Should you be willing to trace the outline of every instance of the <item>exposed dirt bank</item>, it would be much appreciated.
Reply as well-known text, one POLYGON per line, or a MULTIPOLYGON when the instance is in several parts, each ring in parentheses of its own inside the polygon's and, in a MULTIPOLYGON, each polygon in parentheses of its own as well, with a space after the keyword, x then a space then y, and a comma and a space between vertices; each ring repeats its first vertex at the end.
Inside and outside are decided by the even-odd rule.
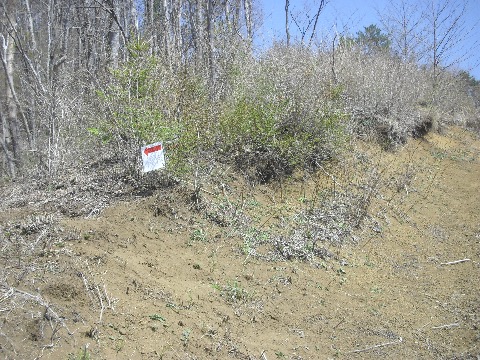
MULTIPOLYGON (((424 139, 412 140, 398 153, 386 153, 371 145, 357 146, 359 154, 369 158, 382 183, 369 208, 373 222, 355 229, 355 235, 344 245, 327 247, 328 255, 313 264, 297 259, 276 262, 257 255, 269 253, 268 244, 250 251, 246 235, 235 231, 236 221, 214 221, 202 211, 194 211, 182 193, 173 188, 159 190, 149 197, 131 198, 106 209, 97 218, 67 217, 24 205, 3 210, 0 214, 3 237, 1 262, 4 267, 0 297, 0 357, 11 359, 43 358, 50 359, 129 359, 416 359, 478 359, 480 353, 480 141, 461 129, 453 128, 443 135, 431 134, 424 139), (41 252, 27 252, 39 243, 44 244, 41 252)), ((239 203, 252 229, 282 230, 282 220, 308 204, 323 185, 335 182, 337 188, 352 178, 352 158, 332 169, 307 178, 294 177, 285 183, 251 188, 236 180, 221 194, 231 203, 239 203)))

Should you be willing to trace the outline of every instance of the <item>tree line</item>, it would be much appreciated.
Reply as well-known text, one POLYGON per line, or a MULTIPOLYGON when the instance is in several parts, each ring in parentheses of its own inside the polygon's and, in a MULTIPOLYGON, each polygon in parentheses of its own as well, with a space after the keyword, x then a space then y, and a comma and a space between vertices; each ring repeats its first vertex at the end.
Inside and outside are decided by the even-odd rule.
MULTIPOLYGON (((13 179, 33 174, 50 177, 86 153, 82 149, 94 134, 106 144, 127 142, 134 145, 147 140, 145 133, 160 134, 174 141, 185 135, 185 148, 198 153, 198 148, 190 146, 194 137, 185 133, 211 132, 210 144, 219 148, 219 142, 232 138, 232 134, 216 133, 223 121, 232 128, 237 128, 231 116, 241 110, 252 112, 238 116, 249 124, 258 120, 256 116, 271 117, 261 122, 268 128, 247 129, 239 125, 240 132, 261 130, 290 132, 296 125, 292 119, 303 111, 311 121, 322 111, 322 121, 339 120, 345 128, 358 128, 372 121, 387 123, 391 132, 410 132, 421 106, 454 112, 476 97, 478 106, 478 84, 467 72, 459 73, 454 66, 468 53, 453 57, 453 47, 470 33, 465 24, 466 3, 458 0, 426 1, 420 9, 418 1, 392 0, 382 17, 382 24, 369 26, 352 37, 346 30, 332 35, 327 43, 318 31, 322 12, 329 1, 315 1, 310 14, 294 13, 289 1, 285 1, 285 39, 274 42, 268 49, 256 50, 254 40, 261 21, 261 2, 251 0, 4 0, 0 2, 0 57, 2 64, 0 75, 0 144, 1 150, 0 177, 13 179), (263 113, 266 108, 284 109, 285 113, 263 113), (453 98, 447 95, 453 88, 462 90, 453 98), (316 80, 309 90, 304 87, 311 82, 310 76, 316 80), (352 73, 352 66, 358 66, 358 74, 352 73), (308 100, 317 105, 305 105, 308 100)), ((260 136, 262 149, 268 148, 265 136, 260 136)), ((306 134, 314 150, 320 148, 306 134)), ((313 125, 304 123, 306 133, 313 125)))
POLYGON ((0 139, 3 166, 1 172, 15 178, 17 172, 28 159, 40 164, 47 173, 53 173, 61 160, 60 147, 70 120, 81 118, 78 114, 72 114, 72 110, 84 111, 80 105, 90 83, 94 84, 110 69, 115 69, 130 58, 129 45, 141 40, 149 43, 149 55, 160 58, 168 67, 177 71, 187 67, 208 77, 212 88, 218 80, 216 70, 226 60, 240 50, 247 51, 251 46, 253 34, 253 15, 252 0, 203 1, 198 0, 4 0, 0 4, 0 54, 3 67, 0 76, 1 99, 0 114, 1 118, 0 139))

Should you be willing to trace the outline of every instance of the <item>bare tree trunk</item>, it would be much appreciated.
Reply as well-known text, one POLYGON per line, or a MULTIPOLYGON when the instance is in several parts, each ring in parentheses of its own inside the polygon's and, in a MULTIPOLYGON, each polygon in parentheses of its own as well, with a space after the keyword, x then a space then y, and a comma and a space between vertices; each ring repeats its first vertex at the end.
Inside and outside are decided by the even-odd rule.
POLYGON ((208 54, 208 64, 210 84, 210 89, 213 90, 214 80, 215 76, 214 75, 215 68, 214 67, 214 58, 213 54, 214 50, 213 35, 213 0, 208 0, 207 5, 207 20, 206 18, 207 26, 207 32, 208 54))
POLYGON ((230 4, 229 0, 225 0, 224 5, 224 10, 225 20, 227 27, 229 35, 230 34, 232 33, 232 24, 231 13, 230 4))
POLYGON ((169 62, 171 66, 171 49, 170 30, 171 26, 170 23, 170 7, 169 0, 163 0, 163 7, 162 11, 163 19, 163 32, 164 50, 166 58, 169 62))
POLYGON ((0 107, 0 119, 1 127, 2 131, 0 139, 0 144, 4 153, 6 161, 8 175, 13 179, 15 179, 16 173, 14 156, 11 149, 9 147, 9 137, 7 137, 7 133, 9 133, 8 127, 6 123, 5 118, 0 107))
POLYGON ((287 47, 290 46, 290 41, 289 22, 289 8, 290 2, 289 0, 285 0, 285 25, 286 37, 286 41, 287 47))
POLYGON ((314 24, 309 42, 309 46, 310 46, 315 35, 317 25, 320 14, 324 7, 326 3, 325 0, 321 0, 319 6, 318 10, 315 16, 314 24))
POLYGON ((433 94, 432 103, 435 103, 435 95, 437 84, 437 74, 439 62, 438 51, 438 38, 437 34, 438 28, 438 17, 437 19, 438 14, 435 11, 434 6, 435 8, 435 4, 432 0, 432 18, 433 44, 432 48, 433 52, 433 56, 432 60, 433 66, 433 94))
POLYGON ((117 23, 114 19, 115 16, 118 19, 120 12, 118 1, 114 0, 110 1, 111 10, 110 14, 114 14, 110 16, 109 24, 108 41, 109 39, 108 47, 110 52, 109 57, 110 65, 114 68, 118 67, 119 54, 120 46, 120 32, 119 27, 117 23))
POLYGON ((234 33, 236 37, 239 33, 240 24, 241 18, 240 20, 241 4, 241 0, 236 0, 235 3, 235 17, 233 22, 234 24, 234 33))
POLYGON ((182 14, 183 0, 175 0, 172 9, 172 22, 171 20, 172 28, 172 33, 174 38, 173 42, 175 50, 174 52, 175 54, 174 59, 176 69, 180 66, 184 54, 183 51, 183 45, 182 30, 181 26, 182 22, 182 14))
POLYGON ((56 104, 55 99, 56 95, 55 92, 56 88, 55 79, 55 62, 57 61, 55 51, 55 46, 57 42, 55 28, 55 5, 54 0, 48 0, 47 20, 47 36, 48 34, 47 47, 48 54, 47 61, 48 83, 48 103, 47 107, 48 115, 48 121, 46 125, 48 132, 48 146, 47 150, 48 168, 48 174, 52 174, 53 172, 56 155, 56 122, 56 104))
POLYGON ((157 55, 159 54, 160 48, 161 46, 158 34, 158 27, 154 9, 154 0, 149 1, 150 7, 149 14, 150 24, 150 28, 152 39, 152 54, 157 55))
POLYGON ((31 14, 30 0, 24 0, 25 2, 25 6, 28 18, 28 29, 30 33, 32 47, 31 45, 31 50, 35 51, 37 48, 36 39, 36 35, 34 29, 32 13, 31 14))
POLYGON ((59 94, 59 90, 65 81, 62 79, 63 69, 67 57, 70 29, 70 9, 62 9, 55 0, 49 0, 48 4, 47 27, 48 40, 47 44, 48 54, 47 70, 48 80, 45 109, 47 114, 47 120, 44 125, 48 130, 48 146, 47 150, 48 168, 48 174, 51 175, 56 172, 61 161, 63 154, 60 150, 60 146, 62 139, 61 132, 62 128, 65 123, 64 114, 63 99, 59 94))
MULTIPOLYGON (((196 24, 195 11, 195 6, 192 2, 192 0, 187 0, 188 6, 188 25, 190 32, 191 38, 191 42, 190 46, 191 46, 193 50, 193 54, 197 54, 198 48, 198 44, 199 40, 198 37, 198 33, 196 24)), ((193 60, 195 61, 195 55, 193 60)))
MULTIPOLYGON (((13 78, 14 70, 15 40, 15 37, 18 37, 16 30, 17 25, 15 16, 11 16, 5 12, 5 17, 8 23, 8 34, 5 36, 0 34, 3 44, 3 52, 0 52, 0 57, 5 72, 7 84, 7 107, 11 107, 15 106, 16 129, 18 134, 18 112, 20 113, 25 132, 27 136, 27 141, 32 149, 32 138, 27 119, 23 111, 15 89, 14 76, 13 78)), ((16 158, 17 164, 21 160, 16 158)))
POLYGON ((6 52, 6 76, 8 79, 10 86, 7 87, 6 95, 7 111, 7 122, 9 125, 13 154, 16 163, 18 164, 20 160, 20 154, 19 133, 17 104, 15 100, 14 88, 13 84, 14 62, 14 54, 15 50, 14 43, 11 38, 7 45, 6 52))
POLYGON ((251 0, 244 0, 245 21, 247 30, 247 39, 249 44, 253 43, 252 42, 253 36, 253 30, 252 9, 252 5, 251 0))
POLYGON ((7 108, 6 125, 3 129, 8 129, 9 137, 9 141, 4 142, 10 145, 10 149, 6 152, 7 159, 10 157, 10 172, 12 177, 15 177, 15 168, 19 165, 20 159, 20 144, 18 118, 18 105, 13 83, 14 63, 14 53, 15 49, 13 39, 8 36, 5 38, 2 33, 3 46, 3 50, 1 54, 2 63, 3 65, 7 82, 5 100, 7 108), (10 156, 9 151, 11 151, 11 156, 10 156))
POLYGON ((198 41, 196 59, 197 57, 197 67, 204 68, 205 61, 204 57, 205 51, 205 45, 204 47, 205 42, 204 21, 204 8, 202 0, 196 0, 196 10, 197 14, 196 23, 196 28, 198 41))
MULTIPOLYGON (((138 42, 139 39, 140 29, 139 21, 139 18, 135 3, 137 3, 133 0, 131 0, 129 6, 129 18, 130 16, 128 23, 132 28, 128 31, 132 32, 138 42)), ((128 34, 128 38, 130 39, 132 38, 132 34, 128 34)))

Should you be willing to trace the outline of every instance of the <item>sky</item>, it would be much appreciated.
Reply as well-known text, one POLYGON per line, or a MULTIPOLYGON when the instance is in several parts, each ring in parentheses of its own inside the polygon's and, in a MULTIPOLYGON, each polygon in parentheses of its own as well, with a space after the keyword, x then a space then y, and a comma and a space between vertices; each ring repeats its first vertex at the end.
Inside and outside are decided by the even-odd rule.
MULTIPOLYGON (((381 27, 380 17, 379 13, 387 7, 389 0, 329 0, 319 18, 316 32, 320 37, 326 37, 333 32, 354 34, 369 25, 375 24, 381 27)), ((460 43, 456 44, 457 48, 452 54, 467 58, 456 67, 468 72, 478 80, 480 79, 480 0, 469 0, 465 20, 466 27, 472 30, 467 39, 460 43)), ((275 39, 285 40, 285 0, 257 0, 263 14, 263 25, 257 32, 255 42, 261 46, 268 46, 275 39)), ((307 14, 314 16, 318 7, 319 0, 290 0, 290 11, 298 18, 300 27, 304 28, 308 22, 307 14)), ((290 32, 299 34, 297 25, 290 21, 290 32)))

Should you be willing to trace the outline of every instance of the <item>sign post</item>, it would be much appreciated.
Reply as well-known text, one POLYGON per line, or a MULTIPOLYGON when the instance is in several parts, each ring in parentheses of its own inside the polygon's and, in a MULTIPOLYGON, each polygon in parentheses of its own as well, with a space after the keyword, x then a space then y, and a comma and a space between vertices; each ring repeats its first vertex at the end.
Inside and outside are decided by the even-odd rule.
POLYGON ((162 168, 165 168, 165 159, 164 150, 162 142, 157 142, 152 144, 141 147, 141 153, 143 164, 143 171, 144 173, 162 168))

